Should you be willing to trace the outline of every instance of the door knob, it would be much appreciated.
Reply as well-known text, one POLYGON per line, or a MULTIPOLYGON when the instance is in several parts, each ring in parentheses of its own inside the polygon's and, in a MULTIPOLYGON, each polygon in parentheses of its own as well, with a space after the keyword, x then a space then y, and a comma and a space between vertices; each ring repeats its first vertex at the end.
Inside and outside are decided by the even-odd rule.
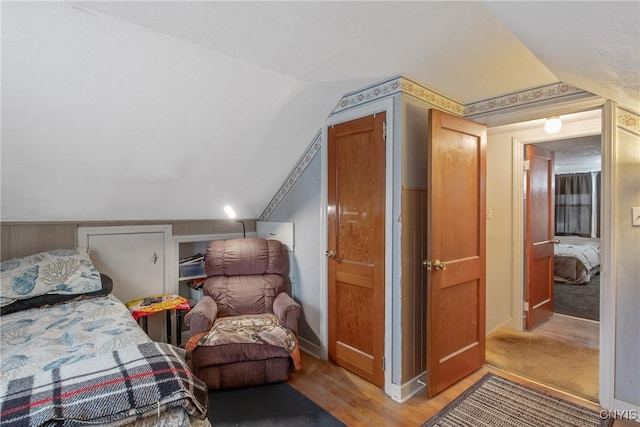
POLYGON ((447 266, 445 262, 442 262, 438 260, 433 261, 429 260, 424 260, 422 263, 424 268, 429 271, 433 268, 436 270, 446 270, 447 266))
POLYGON ((433 262, 433 266, 435 270, 446 270, 447 266, 445 262, 442 262, 438 260, 436 260, 433 262))
POLYGON ((330 259, 334 259, 336 258, 336 254, 335 251, 326 251, 325 253, 326 257, 330 259))

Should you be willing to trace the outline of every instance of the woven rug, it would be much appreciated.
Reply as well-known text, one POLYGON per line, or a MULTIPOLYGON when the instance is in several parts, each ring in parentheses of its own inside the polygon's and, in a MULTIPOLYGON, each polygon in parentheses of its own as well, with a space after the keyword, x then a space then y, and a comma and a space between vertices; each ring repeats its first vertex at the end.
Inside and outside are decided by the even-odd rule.
POLYGON ((423 425, 423 427, 433 427, 437 426, 460 427, 466 426, 471 427, 510 427, 514 426, 529 427, 562 427, 571 426, 590 427, 611 426, 614 420, 609 417, 602 419, 600 412, 589 409, 511 381, 498 375, 489 373, 472 386, 423 425))

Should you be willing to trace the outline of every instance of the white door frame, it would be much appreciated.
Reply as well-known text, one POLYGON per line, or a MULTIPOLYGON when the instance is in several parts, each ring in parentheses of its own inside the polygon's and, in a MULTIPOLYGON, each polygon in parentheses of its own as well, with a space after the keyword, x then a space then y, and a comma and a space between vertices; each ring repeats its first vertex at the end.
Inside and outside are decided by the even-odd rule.
MULTIPOLYGON (((600 362, 599 371, 599 401, 603 408, 614 408, 615 338, 615 320, 616 316, 615 297, 615 284, 613 232, 614 206, 614 179, 616 159, 615 106, 612 102, 599 98, 591 98, 587 100, 571 101, 548 106, 535 111, 536 116, 523 112, 519 122, 538 118, 597 109, 602 109, 602 117, 599 124, 592 123, 580 129, 566 130, 562 133, 563 137, 583 136, 596 131, 601 134, 602 146, 602 172, 601 253, 601 283, 609 283, 608 287, 600 287, 600 322, 599 345, 600 362)), ((524 278, 524 235, 523 188, 523 162, 524 144, 558 139, 558 134, 551 137, 540 131, 532 133, 526 140, 513 139, 512 150, 512 203, 512 215, 513 219, 512 240, 513 260, 512 271, 513 275, 512 294, 512 328, 521 331, 523 326, 522 322, 524 278)), ((518 119, 510 122, 515 124, 518 119)))

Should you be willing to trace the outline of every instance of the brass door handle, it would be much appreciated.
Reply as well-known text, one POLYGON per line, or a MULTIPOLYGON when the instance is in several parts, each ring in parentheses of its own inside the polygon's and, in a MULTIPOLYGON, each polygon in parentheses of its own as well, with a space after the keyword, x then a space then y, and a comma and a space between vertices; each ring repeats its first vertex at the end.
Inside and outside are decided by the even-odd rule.
POLYGON ((336 254, 335 251, 327 251, 326 250, 325 255, 328 259, 334 259, 336 258, 336 254))
POLYGON ((560 242, 560 240, 558 239, 552 239, 551 242, 555 244, 559 244, 560 242))
POLYGON ((433 266, 435 270, 446 270, 447 266, 445 262, 442 262, 438 260, 436 260, 433 262, 433 266))
POLYGON ((438 270, 446 270, 447 266, 445 262, 442 262, 438 260, 433 261, 429 260, 424 260, 422 263, 424 268, 429 271, 433 269, 438 270))

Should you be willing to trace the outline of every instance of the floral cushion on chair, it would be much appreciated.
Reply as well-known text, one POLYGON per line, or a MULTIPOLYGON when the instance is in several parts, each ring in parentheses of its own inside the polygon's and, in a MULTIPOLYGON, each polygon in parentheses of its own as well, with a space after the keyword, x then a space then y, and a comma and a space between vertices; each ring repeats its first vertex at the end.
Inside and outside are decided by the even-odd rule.
POLYGON ((70 248, 53 250, 19 258, 14 258, 4 261, 0 265, 0 306, 4 307, 18 300, 26 299, 46 294, 67 294, 71 295, 88 293, 102 290, 102 284, 99 272, 95 268, 85 248, 70 248))
MULTIPOLYGON (((269 345, 283 348, 289 353, 297 370, 301 369, 299 349, 296 336, 288 329, 282 326, 275 315, 269 313, 233 316, 218 318, 208 332, 197 335, 197 342, 190 340, 187 351, 193 351, 197 346, 206 347, 223 346, 229 344, 269 345)), ((243 353, 242 357, 247 357, 243 353)))

